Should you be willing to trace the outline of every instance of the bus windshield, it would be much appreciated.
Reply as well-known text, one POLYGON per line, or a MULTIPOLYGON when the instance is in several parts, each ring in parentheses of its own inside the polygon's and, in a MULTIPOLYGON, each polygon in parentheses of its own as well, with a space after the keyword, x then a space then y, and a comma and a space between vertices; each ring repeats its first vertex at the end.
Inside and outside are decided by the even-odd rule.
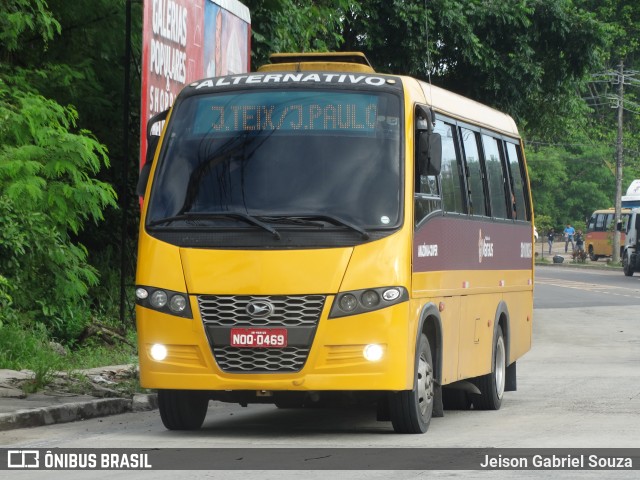
POLYGON ((193 95, 178 102, 173 111, 153 183, 146 224, 155 228, 228 228, 266 226, 286 222, 289 228, 303 228, 325 222, 337 226, 346 226, 362 233, 366 230, 397 227, 401 220, 401 165, 400 102, 398 97, 389 93, 358 91, 264 89, 260 90, 193 95))

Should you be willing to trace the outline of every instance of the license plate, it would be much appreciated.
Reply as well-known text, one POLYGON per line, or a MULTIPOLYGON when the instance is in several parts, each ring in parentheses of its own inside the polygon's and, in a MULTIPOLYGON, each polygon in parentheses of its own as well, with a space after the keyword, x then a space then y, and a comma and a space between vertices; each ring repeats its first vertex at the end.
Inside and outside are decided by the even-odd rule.
POLYGON ((230 343, 232 347, 249 348, 282 348, 287 346, 287 330, 283 328, 232 328, 230 335, 230 343))

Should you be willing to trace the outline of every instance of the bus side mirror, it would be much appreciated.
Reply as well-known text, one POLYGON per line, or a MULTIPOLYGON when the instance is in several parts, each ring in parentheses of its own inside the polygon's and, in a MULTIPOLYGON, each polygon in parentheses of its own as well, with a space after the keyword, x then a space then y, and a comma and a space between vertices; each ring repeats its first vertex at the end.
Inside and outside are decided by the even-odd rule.
MULTIPOLYGON (((152 134, 153 127, 157 124, 164 121, 168 115, 170 109, 168 109, 154 116, 148 121, 147 126, 146 139, 147 137, 147 148, 145 158, 145 162, 140 171, 139 178, 136 187, 136 194, 141 197, 144 197, 153 161, 160 138, 160 134, 156 135, 152 134)), ((161 126, 159 124, 157 129, 161 130, 161 126)))
POLYGON ((430 133, 427 131, 417 131, 416 154, 416 160, 419 170, 420 175, 432 176, 436 176, 440 174, 442 157, 442 143, 440 134, 436 133, 430 133))

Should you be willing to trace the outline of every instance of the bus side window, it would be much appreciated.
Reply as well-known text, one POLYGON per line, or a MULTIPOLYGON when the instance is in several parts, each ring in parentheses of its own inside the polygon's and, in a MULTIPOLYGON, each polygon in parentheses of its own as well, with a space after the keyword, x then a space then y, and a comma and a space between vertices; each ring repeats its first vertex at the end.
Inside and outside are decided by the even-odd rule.
POLYGON ((609 231, 611 227, 611 225, 614 219, 614 214, 610 213, 611 214, 607 214, 606 220, 605 231, 609 231))
POLYGON ((591 232, 595 230, 596 216, 597 215, 592 215, 592 216, 589 221, 588 224, 587 228, 588 232, 591 232))
POLYGON ((514 207, 513 218, 519 220, 530 220, 531 216, 526 198, 528 193, 523 174, 524 162, 518 152, 518 146, 510 142, 506 142, 509 170, 511 179, 512 193, 515 203, 514 207))
POLYGON ((595 226, 595 231, 605 231, 604 227, 605 219, 605 214, 601 213, 597 215, 595 226))
POLYGON ((491 213, 494 218, 508 218, 507 204, 505 192, 506 184, 504 177, 498 140, 488 135, 482 134, 482 142, 484 151, 485 163, 488 178, 489 190, 491 205, 491 213))
POLYGON ((441 187, 443 207, 444 211, 459 213, 466 213, 466 206, 463 198, 464 184, 462 173, 462 166, 455 147, 454 128, 452 125, 441 122, 437 122, 433 132, 441 134, 442 146, 441 187))
POLYGON ((486 198, 484 186, 484 168, 479 153, 476 133, 468 129, 461 127, 460 129, 464 151, 464 155, 467 171, 470 206, 470 213, 474 215, 480 215, 485 216, 489 214, 486 207, 486 198))

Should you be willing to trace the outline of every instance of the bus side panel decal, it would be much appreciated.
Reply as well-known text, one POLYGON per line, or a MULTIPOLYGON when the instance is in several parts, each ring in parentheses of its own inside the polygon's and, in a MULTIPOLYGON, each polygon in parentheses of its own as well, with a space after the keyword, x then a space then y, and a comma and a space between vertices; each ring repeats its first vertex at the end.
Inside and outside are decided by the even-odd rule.
POLYGON ((531 269, 533 250, 531 225, 506 223, 440 216, 430 219, 415 233, 413 248, 413 272, 453 270, 522 270, 531 269))

